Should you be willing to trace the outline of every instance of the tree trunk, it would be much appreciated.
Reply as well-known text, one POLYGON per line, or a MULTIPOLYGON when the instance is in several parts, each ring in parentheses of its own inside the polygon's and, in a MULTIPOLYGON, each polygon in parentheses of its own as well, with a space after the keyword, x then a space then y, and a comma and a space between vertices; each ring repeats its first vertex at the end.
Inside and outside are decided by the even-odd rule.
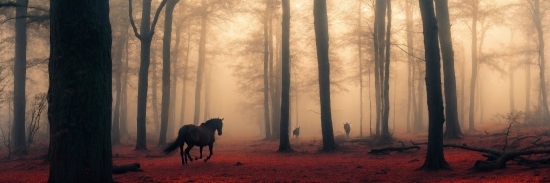
POLYGON ((264 37, 264 59, 263 68, 264 90, 263 88, 264 99, 263 103, 264 107, 264 115, 265 131, 265 135, 266 139, 268 139, 272 136, 271 129, 270 119, 269 114, 270 114, 269 105, 269 72, 268 68, 269 62, 269 49, 268 22, 269 11, 270 7, 269 3, 266 2, 266 8, 264 16, 264 25, 263 29, 264 37))
POLYGON ((334 139, 333 127, 332 123, 330 99, 330 68, 328 52, 329 54, 329 40, 327 16, 326 0, 314 0, 314 25, 316 42, 318 66, 320 101, 321 111, 320 109, 321 117, 321 122, 323 141, 323 151, 333 151, 337 149, 334 139))
POLYGON ((178 84, 178 78, 179 72, 177 71, 181 70, 175 65, 178 63, 180 56, 180 46, 182 26, 180 22, 180 25, 176 25, 176 32, 175 45, 174 49, 173 49, 169 52, 174 55, 174 59, 170 62, 171 66, 172 74, 171 79, 170 94, 171 98, 169 106, 169 111, 167 136, 165 137, 168 139, 174 139, 174 133, 178 133, 174 131, 179 129, 176 125, 176 118, 175 114, 176 102, 177 97, 176 96, 178 84))
POLYGON ((48 102, 48 119, 50 123, 50 172, 48 182, 113 182, 112 173, 111 137, 112 93, 111 27, 109 21, 109 2, 105 0, 99 1, 95 0, 69 1, 51 0, 50 5, 50 48, 48 102))
MULTIPOLYGON (((201 95, 201 89, 203 80, 204 70, 206 60, 205 59, 206 49, 205 44, 206 46, 207 18, 206 14, 201 15, 201 31, 199 41, 199 56, 196 83, 195 92, 194 117, 193 124, 198 126, 199 122, 200 113, 201 95)), ((202 0, 202 7, 205 12, 206 10, 205 0, 202 0)))
POLYGON ((27 18, 26 20, 27 12, 28 0, 17 0, 16 2, 19 6, 16 7, 15 32, 15 61, 13 69, 14 77, 13 102, 14 109, 13 112, 14 115, 12 129, 12 135, 11 139, 13 143, 13 154, 27 154, 27 146, 25 140, 25 124, 26 102, 25 94, 26 94, 25 88, 26 82, 26 66, 27 36, 27 18))
POLYGON ((456 81, 454 63, 454 53, 452 45, 452 41, 450 25, 448 6, 448 0, 439 0, 435 2, 435 6, 437 13, 437 21, 439 30, 438 33, 439 34, 441 51, 443 62, 444 79, 445 105, 445 114, 447 123, 446 125, 445 138, 454 139, 458 139, 462 137, 462 133, 460 127, 458 116, 457 106, 457 102, 456 81))
POLYGON ((464 127, 465 125, 465 120, 466 122, 464 109, 465 107, 465 99, 466 101, 465 95, 466 97, 465 92, 466 92, 465 88, 466 82, 465 84, 466 76, 465 70, 466 66, 466 55, 464 50, 466 50, 467 49, 463 48, 462 53, 463 55, 461 71, 461 98, 460 102, 461 102, 460 112, 460 116, 462 117, 460 120, 461 126, 464 127))
POLYGON ((475 5, 474 14, 473 12, 472 19, 471 34, 472 38, 471 45, 471 52, 472 68, 471 70, 472 74, 470 84, 470 95, 469 122, 469 131, 471 132, 476 131, 474 125, 474 120, 475 98, 475 91, 477 75, 478 74, 477 67, 477 34, 477 14, 478 2, 474 0, 475 5))
POLYGON ((146 143, 146 116, 147 100, 148 80, 150 61, 150 57, 151 41, 154 34, 154 28, 158 19, 158 15, 159 15, 167 0, 162 0, 162 1, 157 10, 152 25, 150 25, 151 0, 143 0, 142 12, 141 27, 141 34, 137 32, 137 28, 135 25, 132 14, 132 0, 129 0, 129 12, 130 22, 137 38, 141 40, 140 63, 140 67, 138 81, 138 88, 137 111, 137 133, 136 146, 135 150, 147 150, 146 143))
POLYGON ((374 29, 374 36, 375 62, 375 88, 376 110, 376 136, 380 135, 381 124, 383 117, 384 102, 383 100, 383 92, 382 88, 384 75, 384 51, 385 45, 384 41, 385 37, 385 26, 386 4, 387 4, 386 0, 376 0, 375 16, 374 29))
POLYGON ((204 106, 204 110, 203 114, 204 118, 203 118, 205 121, 209 119, 211 117, 210 112, 211 94, 211 80, 212 70, 212 66, 209 66, 206 70, 204 82, 205 82, 205 89, 204 93, 205 97, 204 106))
MULTIPOLYGON (((121 95, 122 93, 121 100, 121 107, 120 111, 121 115, 120 117, 119 132, 120 136, 128 136, 127 123, 127 118, 128 114, 127 109, 128 109, 127 94, 128 78, 129 58, 129 40, 127 36, 126 40, 125 45, 126 43, 125 50, 125 63, 123 71, 123 83, 121 87, 121 95)), ((127 35, 127 31, 126 29, 126 33, 127 35)))
POLYGON ((414 60, 413 37, 413 25, 412 18, 413 20, 412 6, 412 2, 409 0, 407 0, 405 9, 406 11, 406 28, 407 50, 407 54, 408 52, 407 61, 408 70, 407 77, 407 81, 408 87, 407 94, 407 120, 406 118, 407 126, 407 133, 411 133, 411 117, 413 114, 411 110, 412 101, 414 91, 413 86, 414 88, 413 65, 414 60))
POLYGON ((437 21, 434 12, 433 0, 419 0, 419 4, 423 25, 426 66, 426 87, 428 103, 429 122, 428 141, 427 152, 425 161, 421 168, 425 170, 430 170, 449 169, 450 167, 445 160, 443 152, 443 125, 445 121, 443 107, 443 103, 441 87, 440 58, 439 54, 438 37, 437 38, 438 30, 437 21))
POLYGON ((386 33, 385 54, 384 75, 383 84, 384 82, 383 94, 383 98, 384 102, 383 107, 384 105, 383 112, 383 117, 381 127, 381 135, 382 139, 390 139, 391 135, 389 131, 389 113, 390 107, 389 102, 390 104, 389 97, 389 82, 390 60, 390 52, 391 24, 391 12, 392 14, 391 5, 391 0, 387 0, 387 24, 386 33))
POLYGON ((530 103, 531 85, 531 64, 530 66, 531 60, 529 54, 527 54, 527 58, 526 59, 527 63, 525 66, 525 76, 526 82, 525 80, 526 86, 526 90, 525 92, 526 96, 526 100, 525 111, 526 115, 530 115, 530 103))
POLYGON ((533 12, 534 16, 533 16, 535 24, 537 30, 538 40, 539 65, 540 73, 539 71, 540 85, 540 92, 542 96, 542 110, 543 120, 546 124, 550 123, 548 120, 549 116, 549 110, 547 102, 547 97, 545 77, 545 67, 544 42, 544 38, 542 26, 541 21, 541 15, 539 3, 539 0, 534 0, 534 10, 533 12))
POLYGON ((514 70, 513 66, 510 66, 509 71, 510 72, 509 77, 510 82, 509 89, 510 105, 510 112, 513 112, 515 110, 514 101, 514 70))
POLYGON ((113 51, 113 55, 114 65, 116 67, 115 78, 116 101, 114 109, 112 127, 112 145, 120 144, 120 118, 122 94, 122 59, 124 48, 128 38, 127 35, 127 31, 121 34, 116 42, 116 47, 113 51))
POLYGON ((363 105, 363 73, 362 52, 362 25, 361 27, 362 12, 361 1, 359 1, 358 10, 358 26, 357 31, 358 29, 358 38, 357 47, 358 51, 359 71, 359 91, 360 115, 359 119, 360 125, 360 137, 363 137, 363 110, 364 112, 363 105))
POLYGON ((269 63, 270 85, 271 97, 272 121, 272 139, 278 139, 280 135, 281 127, 280 121, 281 119, 281 100, 280 96, 282 95, 280 87, 281 85, 280 75, 281 71, 281 65, 279 61, 274 59, 274 52, 273 29, 273 9, 272 4, 274 3, 270 1, 269 4, 270 4, 268 12, 269 13, 268 20, 268 36, 269 58, 269 63))
POLYGON ((415 127, 415 132, 424 132, 425 129, 423 116, 426 102, 424 96, 425 98, 426 92, 423 86, 425 86, 425 74, 423 78, 422 75, 423 77, 421 70, 421 63, 423 62, 418 62, 417 69, 417 73, 419 76, 417 77, 418 81, 417 90, 418 90, 417 95, 418 100, 417 103, 417 117, 415 127))
POLYGON ((158 146, 166 144, 166 133, 167 133, 170 102, 170 85, 171 63, 171 54, 170 56, 171 46, 172 30, 173 12, 175 7, 179 0, 168 0, 165 11, 165 22, 164 26, 163 47, 162 78, 162 83, 161 116, 161 120, 159 140, 158 146))
POLYGON ((158 107, 159 102, 158 101, 158 82, 159 78, 157 72, 158 63, 155 56, 152 60, 152 65, 153 65, 151 69, 152 71, 152 87, 150 88, 152 91, 151 99, 152 105, 153 121, 155 129, 153 130, 154 134, 160 133, 160 123, 159 118, 160 120, 160 115, 157 113, 159 112, 158 107))
POLYGON ((186 57, 183 64, 183 76, 182 83, 183 87, 182 88, 181 103, 180 122, 180 126, 182 126, 184 125, 185 115, 185 110, 186 102, 185 104, 186 98, 186 88, 188 69, 188 65, 190 50, 191 29, 191 27, 190 26, 188 27, 187 40, 186 53, 186 57))
POLYGON ((282 69, 282 82, 281 103, 281 107, 280 138, 279 137, 280 142, 278 152, 284 152, 293 151, 290 146, 289 137, 289 130, 290 108, 290 58, 289 42, 290 24, 290 6, 289 0, 282 0, 282 12, 283 10, 282 19, 282 69))

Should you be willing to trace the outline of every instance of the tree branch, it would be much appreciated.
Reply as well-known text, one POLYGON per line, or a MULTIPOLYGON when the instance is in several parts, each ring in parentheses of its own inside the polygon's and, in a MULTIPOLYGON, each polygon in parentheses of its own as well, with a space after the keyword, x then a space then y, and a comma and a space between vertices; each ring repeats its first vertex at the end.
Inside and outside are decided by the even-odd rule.
MULTIPOLYGON (((130 22, 134 32, 135 36, 140 40, 142 40, 141 35, 139 34, 132 15, 133 14, 132 11, 133 10, 132 5, 132 0, 129 0, 129 16, 130 22)), ((142 16, 144 16, 143 14, 142 16)))
POLYGON ((159 15, 160 15, 160 13, 165 5, 167 1, 168 0, 162 0, 162 1, 156 11, 152 24, 150 29, 151 31, 149 37, 152 37, 154 34, 154 29, 157 23, 159 15))

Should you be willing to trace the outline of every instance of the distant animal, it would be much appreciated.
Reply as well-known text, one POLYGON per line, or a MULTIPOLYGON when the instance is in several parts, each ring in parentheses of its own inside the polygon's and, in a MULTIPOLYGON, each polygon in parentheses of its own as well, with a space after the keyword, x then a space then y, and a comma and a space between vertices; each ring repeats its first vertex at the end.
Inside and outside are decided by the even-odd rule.
POLYGON ((173 151, 179 146, 180 150, 180 154, 182 158, 182 165, 188 165, 188 157, 189 161, 193 161, 189 153, 190 150, 195 146, 199 146, 200 150, 200 158, 196 156, 195 160, 202 159, 202 150, 204 146, 208 146, 210 153, 204 162, 207 162, 211 157, 213 153, 213 145, 215 141, 215 136, 214 134, 216 130, 221 137, 222 134, 223 118, 212 118, 203 123, 199 126, 193 125, 185 125, 179 130, 177 139, 171 144, 163 151, 167 154, 173 151), (184 143, 187 144, 187 149, 183 150, 184 143))
POLYGON ((300 133, 300 127, 296 127, 293 131, 293 136, 296 136, 297 139, 300 133))
POLYGON ((350 123, 345 123, 344 125, 344 129, 346 133, 346 138, 349 138, 350 128, 350 123))

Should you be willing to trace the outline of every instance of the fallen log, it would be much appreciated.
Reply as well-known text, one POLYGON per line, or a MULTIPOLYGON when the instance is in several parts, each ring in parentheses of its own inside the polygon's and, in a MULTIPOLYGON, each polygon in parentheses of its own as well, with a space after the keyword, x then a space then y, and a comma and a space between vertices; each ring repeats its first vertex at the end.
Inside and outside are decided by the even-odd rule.
POLYGON ((128 172, 139 172, 144 171, 140 168, 140 164, 138 163, 133 163, 131 164, 124 165, 118 166, 113 166, 112 170, 112 174, 122 174, 128 172))

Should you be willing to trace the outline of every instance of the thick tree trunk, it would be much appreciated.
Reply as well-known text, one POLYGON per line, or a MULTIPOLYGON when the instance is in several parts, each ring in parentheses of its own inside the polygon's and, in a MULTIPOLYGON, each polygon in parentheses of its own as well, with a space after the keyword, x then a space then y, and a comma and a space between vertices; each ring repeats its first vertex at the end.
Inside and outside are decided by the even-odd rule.
POLYGON ((161 111, 161 120, 159 140, 158 146, 166 144, 166 135, 169 121, 168 120, 169 115, 170 99, 170 89, 171 59, 171 43, 172 31, 173 13, 175 6, 180 0, 168 0, 165 11, 165 22, 164 27, 163 46, 162 50, 163 55, 162 70, 162 88, 161 111))
POLYGON ((26 66, 27 36, 27 18, 26 20, 27 12, 28 0, 17 0, 16 2, 19 6, 16 7, 16 12, 15 27, 15 61, 13 69, 14 76, 13 101, 13 116, 14 114, 12 129, 12 135, 11 139, 13 143, 13 154, 27 154, 27 147, 25 139, 25 130, 26 94, 26 66))
POLYGON ((425 161, 421 169, 430 170, 449 169, 449 166, 445 160, 443 152, 443 124, 445 121, 443 107, 443 103, 441 87, 440 59, 439 52, 438 39, 437 35, 438 31, 437 21, 434 12, 433 0, 419 0, 419 4, 421 12, 423 26, 426 66, 426 85, 428 104, 429 121, 428 142, 427 152, 425 161))
MULTIPOLYGON (((206 45, 207 20, 207 15, 203 14, 201 17, 201 31, 199 41, 199 57, 197 70, 197 74, 195 90, 195 96, 194 113, 193 124, 198 126, 199 122, 200 114, 201 94, 201 90, 203 81, 204 69, 206 60, 205 59, 206 49, 205 45, 206 45)), ((205 0, 202 0, 202 7, 204 11, 206 11, 205 2, 206 4, 205 0)))
POLYGON ((263 72, 264 87, 263 91, 264 97, 263 106, 264 104, 264 112, 265 134, 265 138, 268 139, 272 136, 271 129, 269 104, 269 86, 271 86, 269 83, 269 72, 268 68, 269 62, 269 44, 268 27, 269 19, 268 17, 270 13, 269 12, 270 7, 269 3, 266 3, 266 8, 264 16, 264 25, 263 29, 264 37, 264 57, 263 68, 264 74, 263 72))
POLYGON ((330 85, 330 67, 328 54, 329 52, 329 38, 327 17, 326 0, 314 0, 314 7, 313 11, 314 15, 314 25, 316 42, 318 66, 320 101, 321 111, 320 109, 321 117, 321 122, 323 141, 323 151, 333 151, 337 149, 336 142, 335 144, 331 114, 330 85))
POLYGON ((113 182, 112 176, 111 127, 112 88, 111 29, 109 21, 109 2, 105 0, 89 0, 73 1, 51 0, 50 5, 50 51, 48 100, 48 119, 50 123, 50 170, 48 182, 113 182))
POLYGON ((159 134, 160 132, 160 118, 158 106, 159 105, 158 98, 158 82, 159 78, 157 73, 158 69, 157 68, 159 64, 157 62, 156 57, 153 57, 151 63, 153 65, 151 69, 152 79, 152 86, 150 89, 152 90, 151 94, 152 110, 153 116, 154 130, 152 130, 155 134, 159 134))
POLYGON ((290 22, 290 5, 289 0, 282 0, 282 12, 283 10, 282 19, 282 65, 282 76, 281 109, 280 138, 280 142, 278 152, 284 152, 293 151, 290 145, 289 138, 289 134, 290 104, 290 55, 289 44, 290 22))
POLYGON ((391 8, 391 0, 387 0, 387 23, 386 34, 385 53, 385 57, 384 62, 385 60, 384 69, 384 77, 383 81, 384 85, 383 92, 383 107, 384 105, 383 112, 383 117, 381 125, 381 135, 382 139, 387 139, 391 138, 391 135, 389 131, 389 115, 390 107, 389 102, 390 104, 389 97, 389 82, 390 60, 390 52, 391 24, 391 15, 392 11, 391 8))
POLYGON ((534 0, 534 10, 533 12, 534 16, 533 16, 535 24, 537 30, 538 40, 538 47, 539 59, 538 57, 539 62, 539 66, 540 72, 539 71, 540 85, 540 92, 542 96, 542 110, 543 120, 546 124, 550 124, 549 119, 548 121, 549 115, 549 110, 547 102, 547 95, 545 77, 545 67, 544 42, 544 38, 542 26, 541 19, 540 5, 539 0, 534 0))
POLYGON ((457 106, 457 102, 456 81, 454 63, 454 53, 452 45, 452 39, 450 25, 448 6, 448 0, 439 0, 435 2, 435 6, 437 13, 437 22, 439 30, 438 33, 439 34, 441 51, 443 62, 444 79, 445 105, 445 114, 447 123, 446 125, 445 138, 454 139, 458 139, 462 137, 462 133, 460 127, 458 116, 457 106))

